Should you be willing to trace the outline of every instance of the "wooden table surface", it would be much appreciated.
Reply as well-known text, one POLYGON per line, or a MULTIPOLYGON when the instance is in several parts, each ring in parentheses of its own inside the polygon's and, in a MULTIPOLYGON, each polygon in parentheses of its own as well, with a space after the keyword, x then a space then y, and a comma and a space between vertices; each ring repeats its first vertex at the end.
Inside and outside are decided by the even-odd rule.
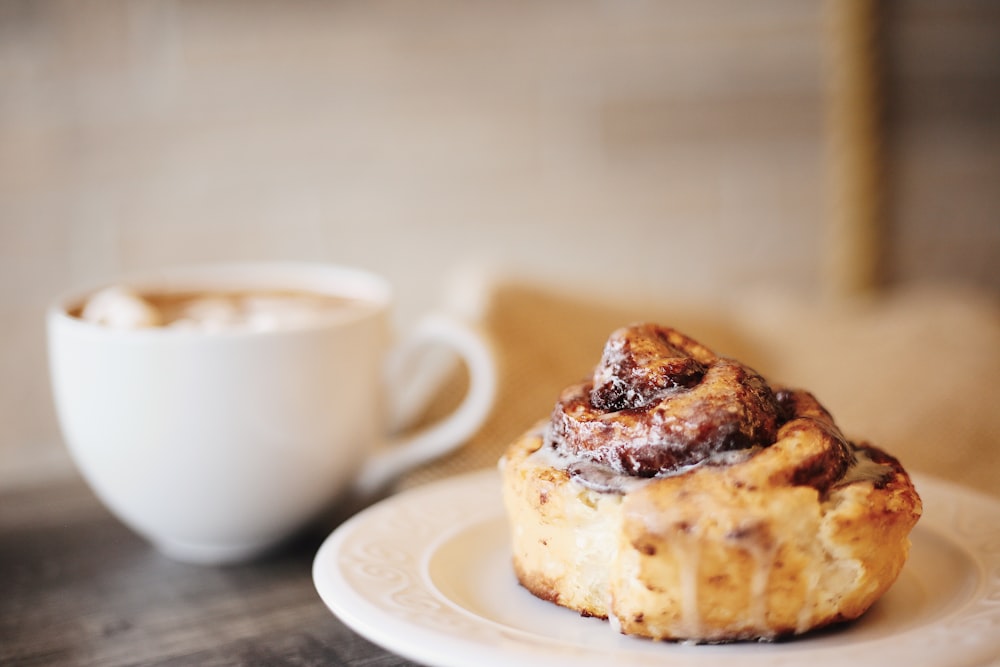
POLYGON ((413 664, 368 642, 346 627, 323 605, 311 582, 312 559, 331 526, 318 526, 271 556, 247 565, 208 567, 171 562, 111 516, 79 478, 44 485, 0 492, 0 665, 72 665, 76 667, 122 665, 227 665, 231 664, 400 666, 413 664))

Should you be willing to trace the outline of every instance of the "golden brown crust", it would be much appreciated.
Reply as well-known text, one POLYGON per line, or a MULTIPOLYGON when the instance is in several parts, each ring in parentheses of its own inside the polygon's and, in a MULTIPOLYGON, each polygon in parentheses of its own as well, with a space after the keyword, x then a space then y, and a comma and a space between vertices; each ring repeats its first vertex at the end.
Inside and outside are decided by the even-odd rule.
POLYGON ((733 360, 718 356, 692 339, 672 329, 646 323, 614 331, 606 344, 602 359, 590 380, 567 388, 560 397, 550 418, 549 443, 564 453, 577 455, 627 474, 649 477, 702 461, 722 452, 745 449, 770 443, 775 437, 781 406, 768 384, 753 370, 733 360))
POLYGON ((920 498, 897 460, 875 448, 847 443, 824 408, 807 392, 774 391, 779 417, 773 442, 752 447, 743 457, 726 462, 711 461, 651 478, 627 475, 568 452, 552 440, 548 424, 539 424, 511 445, 502 460, 504 501, 510 520, 514 566, 519 581, 535 595, 590 616, 609 617, 624 633, 660 639, 723 641, 769 638, 800 633, 835 622, 858 617, 893 584, 907 558, 910 531, 921 513, 920 498))

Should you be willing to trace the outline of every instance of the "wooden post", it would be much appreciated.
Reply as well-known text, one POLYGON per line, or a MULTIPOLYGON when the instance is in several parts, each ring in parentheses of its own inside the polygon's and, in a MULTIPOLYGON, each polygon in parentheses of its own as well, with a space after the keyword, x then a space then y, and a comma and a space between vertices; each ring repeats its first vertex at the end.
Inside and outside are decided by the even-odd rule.
POLYGON ((824 281, 827 292, 835 298, 845 298, 873 292, 879 287, 885 237, 882 121, 880 32, 878 0, 827 0, 825 16, 827 83, 826 147, 828 155, 827 196, 826 263, 824 281))

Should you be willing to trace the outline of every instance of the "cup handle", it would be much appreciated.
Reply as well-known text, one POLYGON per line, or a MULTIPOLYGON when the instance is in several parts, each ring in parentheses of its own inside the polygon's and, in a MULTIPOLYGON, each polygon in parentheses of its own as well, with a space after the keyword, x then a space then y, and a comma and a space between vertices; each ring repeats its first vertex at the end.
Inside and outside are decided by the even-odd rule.
MULTIPOLYGON (((452 319, 442 316, 428 316, 419 323, 411 335, 390 352, 386 365, 387 379, 394 381, 404 375, 403 369, 414 364, 427 346, 434 343, 443 344, 452 349, 466 365, 469 381, 468 389, 462 401, 452 413, 424 429, 410 435, 392 437, 386 448, 367 461, 356 478, 354 490, 362 496, 371 496, 407 470, 448 453, 470 438, 484 421, 492 406, 496 390, 496 371, 492 354, 485 340, 471 329, 452 319)), ((425 407, 440 383, 441 373, 426 369, 407 382, 389 385, 390 424, 397 428, 405 426, 425 407)))

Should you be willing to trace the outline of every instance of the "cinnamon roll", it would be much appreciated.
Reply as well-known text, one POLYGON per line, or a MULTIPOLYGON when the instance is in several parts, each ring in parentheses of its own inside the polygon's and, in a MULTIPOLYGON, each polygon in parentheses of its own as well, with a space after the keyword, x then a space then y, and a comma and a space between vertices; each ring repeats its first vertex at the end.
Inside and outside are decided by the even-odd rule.
POLYGON ((535 595, 588 616, 607 618, 622 633, 658 639, 703 642, 768 640, 859 617, 894 583, 907 557, 910 532, 921 514, 921 501, 908 475, 895 458, 870 445, 848 441, 824 407, 808 392, 771 385, 750 367, 715 353, 675 329, 641 323, 612 333, 592 377, 561 392, 552 414, 510 445, 501 460, 504 500, 511 532, 514 571, 522 585, 535 595))

